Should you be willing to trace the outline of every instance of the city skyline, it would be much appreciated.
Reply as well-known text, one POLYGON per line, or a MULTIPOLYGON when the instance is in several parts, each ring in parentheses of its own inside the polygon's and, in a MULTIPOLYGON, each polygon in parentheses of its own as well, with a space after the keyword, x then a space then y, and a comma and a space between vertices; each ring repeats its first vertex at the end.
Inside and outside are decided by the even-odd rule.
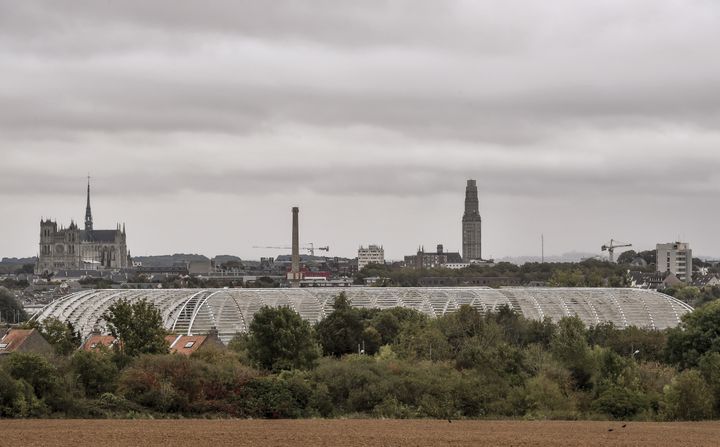
POLYGON ((476 178, 483 225, 483 257, 540 255, 540 235, 545 234, 545 255, 576 251, 601 254, 600 246, 612 238, 634 244, 632 249, 653 249, 658 242, 688 241, 697 255, 720 256, 714 201, 720 192, 720 87, 720 5, 702 1, 574 2, 365 2, 358 4, 296 2, 261 8, 246 2, 221 2, 222 9, 197 4, 175 9, 174 2, 75 3, 32 1, 7 3, 0 8, 0 65, 4 82, 0 89, 0 201, 5 209, 0 224, 0 258, 36 255, 39 219, 50 217, 61 223, 83 222, 85 175, 93 175, 93 215, 97 228, 111 228, 119 219, 129 226, 128 248, 136 255, 190 252, 257 258, 278 253, 251 248, 256 245, 290 244, 289 209, 301 207, 301 241, 331 246, 330 255, 353 256, 359 245, 383 244, 388 259, 400 259, 422 245, 460 251, 464 181, 476 178))

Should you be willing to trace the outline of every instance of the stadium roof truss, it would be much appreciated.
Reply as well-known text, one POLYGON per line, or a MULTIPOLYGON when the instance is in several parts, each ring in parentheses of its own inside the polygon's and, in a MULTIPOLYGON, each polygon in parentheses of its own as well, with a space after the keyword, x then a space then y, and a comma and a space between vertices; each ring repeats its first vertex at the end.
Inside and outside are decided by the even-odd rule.
POLYGON ((207 333, 213 328, 217 329, 222 340, 228 342, 235 334, 246 332, 255 313, 264 306, 287 306, 298 312, 305 320, 315 324, 331 312, 335 297, 344 291, 354 307, 383 309, 395 307, 413 308, 434 318, 456 310, 463 305, 468 305, 483 313, 496 311, 502 306, 507 306, 530 319, 541 320, 547 317, 555 321, 567 316, 578 316, 588 327, 609 321, 621 328, 632 326, 659 329, 678 326, 682 315, 693 310, 690 306, 670 296, 650 290, 609 288, 506 288, 496 289, 480 287, 439 288, 396 288, 366 287, 334 288, 318 287, 293 289, 160 289, 144 290, 122 289, 91 290, 74 293, 54 301, 37 313, 33 318, 39 320, 51 317, 70 322, 85 336, 94 331, 107 332, 103 315, 114 302, 124 298, 131 302, 146 299, 160 310, 165 327, 171 332, 190 335, 207 333))

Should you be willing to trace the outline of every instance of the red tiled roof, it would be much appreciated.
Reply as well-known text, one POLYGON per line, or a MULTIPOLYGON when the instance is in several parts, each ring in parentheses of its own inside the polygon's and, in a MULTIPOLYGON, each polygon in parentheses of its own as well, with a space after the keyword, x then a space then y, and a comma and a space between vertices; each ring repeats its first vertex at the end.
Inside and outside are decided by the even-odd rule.
POLYGON ((110 349, 116 342, 116 338, 110 335, 98 335, 96 334, 89 337, 82 346, 81 349, 85 351, 95 351, 100 349, 103 347, 110 349))
POLYGON ((186 355, 189 355, 196 351, 201 347, 208 337, 204 335, 186 336, 188 335, 171 335, 166 337, 166 339, 170 344, 170 352, 186 355))
POLYGON ((11 329, 5 333, 0 340, 0 354, 15 352, 31 335, 36 329, 11 329))

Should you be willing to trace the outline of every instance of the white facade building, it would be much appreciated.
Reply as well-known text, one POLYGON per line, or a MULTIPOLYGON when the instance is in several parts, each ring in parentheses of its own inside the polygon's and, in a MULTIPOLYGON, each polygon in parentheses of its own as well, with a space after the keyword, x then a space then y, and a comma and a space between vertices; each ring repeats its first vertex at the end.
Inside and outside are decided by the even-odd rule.
POLYGON ((690 283, 692 279, 692 251, 688 243, 674 242, 675 243, 656 244, 656 251, 657 258, 656 267, 657 271, 662 272, 670 271, 677 276, 677 278, 686 283, 690 283))
POLYGON ((366 265, 371 264, 381 264, 381 265, 385 263, 384 252, 383 246, 374 245, 370 245, 366 248, 361 245, 358 250, 358 270, 362 270, 366 265))

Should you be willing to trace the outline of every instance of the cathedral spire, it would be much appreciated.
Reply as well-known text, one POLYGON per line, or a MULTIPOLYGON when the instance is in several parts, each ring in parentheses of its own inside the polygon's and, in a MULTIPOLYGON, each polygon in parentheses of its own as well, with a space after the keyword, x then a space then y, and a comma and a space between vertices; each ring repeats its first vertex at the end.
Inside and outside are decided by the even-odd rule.
POLYGON ((87 201, 85 219, 85 231, 93 231, 93 223, 91 210, 90 199, 90 176, 88 176, 87 195, 87 201))

